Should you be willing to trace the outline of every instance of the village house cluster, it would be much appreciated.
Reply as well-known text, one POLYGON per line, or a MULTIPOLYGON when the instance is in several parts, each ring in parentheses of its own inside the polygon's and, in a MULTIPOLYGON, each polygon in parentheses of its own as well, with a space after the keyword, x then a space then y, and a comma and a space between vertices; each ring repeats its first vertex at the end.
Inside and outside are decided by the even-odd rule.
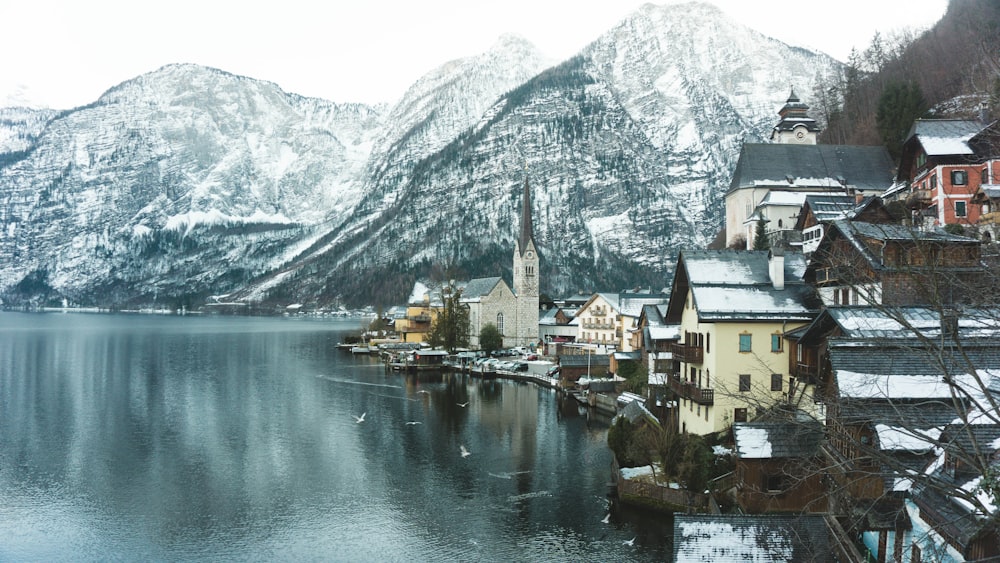
MULTIPOLYGON (((860 545, 874 561, 958 561, 1000 558, 997 500, 1000 487, 1000 312, 995 300, 994 256, 1000 212, 1000 147, 995 143, 999 126, 984 119, 916 121, 906 139, 898 167, 884 147, 817 145, 818 126, 793 91, 768 143, 744 145, 726 196, 726 250, 684 249, 678 255, 670 288, 581 295, 539 306, 538 256, 531 228, 529 188, 525 182, 521 231, 514 253, 514 288, 498 277, 460 283, 470 314, 472 347, 484 322, 496 323, 509 346, 531 346, 560 361, 565 386, 596 370, 616 374, 624 363, 639 364, 647 375, 646 396, 629 412, 672 431, 730 438, 736 469, 719 493, 731 495, 740 515, 677 516, 674 550, 695 550, 705 542, 705 526, 787 534, 787 521, 774 514, 806 513, 796 524, 810 530, 788 541, 813 543, 800 548, 845 561, 859 556, 860 545)), ((422 341, 441 305, 441 291, 419 285, 395 324, 407 341, 422 341)))

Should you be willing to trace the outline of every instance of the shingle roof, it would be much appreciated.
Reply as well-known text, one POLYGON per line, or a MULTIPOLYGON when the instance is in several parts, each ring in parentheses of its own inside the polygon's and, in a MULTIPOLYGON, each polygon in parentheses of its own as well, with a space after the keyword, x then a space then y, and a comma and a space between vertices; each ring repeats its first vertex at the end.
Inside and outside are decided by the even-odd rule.
POLYGON ((907 136, 907 142, 915 136, 928 156, 966 155, 974 154, 974 150, 967 142, 985 128, 984 124, 977 120, 933 119, 918 119, 913 124, 907 136))
POLYGON ((863 190, 877 190, 881 193, 893 183, 894 162, 884 146, 762 144, 744 143, 730 186, 728 191, 757 186, 774 186, 826 188, 843 191, 845 184, 863 190))
MULTIPOLYGON (((769 253, 765 251, 716 251, 686 250, 681 253, 681 261, 694 297, 700 320, 731 320, 739 318, 761 320, 811 320, 818 306, 814 289, 801 281, 805 268, 805 261, 801 253, 786 253, 784 259, 784 289, 775 289, 769 274, 769 253)), ((685 299, 683 295, 674 297, 685 299)))
POLYGON ((462 301, 474 301, 478 300, 482 297, 488 295, 501 281, 501 277, 491 277, 487 278, 481 278, 470 280, 466 285, 462 294, 462 301))
POLYGON ((811 457, 817 453, 823 437, 822 425, 817 422, 810 423, 785 421, 767 422, 733 423, 733 430, 737 456, 740 459, 762 459, 811 457))
POLYGON ((831 562, 836 560, 830 545, 829 531, 823 516, 817 515, 781 514, 753 515, 691 515, 678 513, 674 516, 673 539, 673 561, 680 563, 693 562, 737 563, 754 562, 795 561, 831 562))

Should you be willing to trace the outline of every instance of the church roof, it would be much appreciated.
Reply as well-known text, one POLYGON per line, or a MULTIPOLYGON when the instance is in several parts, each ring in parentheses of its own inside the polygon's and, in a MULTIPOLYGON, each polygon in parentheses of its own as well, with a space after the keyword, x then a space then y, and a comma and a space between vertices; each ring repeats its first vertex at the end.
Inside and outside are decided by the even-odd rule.
POLYGON ((742 148, 728 192, 743 188, 757 187, 784 188, 789 190, 804 189, 842 191, 846 185, 862 190, 883 191, 892 184, 894 168, 893 160, 884 146, 772 144, 768 143, 745 143, 742 148))
POLYGON ((470 280, 464 288, 461 301, 463 302, 478 301, 483 297, 487 295, 502 281, 500 277, 490 277, 488 278, 481 278, 470 280))
POLYGON ((522 255, 528 247, 529 242, 533 242, 533 229, 531 209, 530 189, 527 177, 524 182, 523 195, 521 227, 518 250, 522 255))

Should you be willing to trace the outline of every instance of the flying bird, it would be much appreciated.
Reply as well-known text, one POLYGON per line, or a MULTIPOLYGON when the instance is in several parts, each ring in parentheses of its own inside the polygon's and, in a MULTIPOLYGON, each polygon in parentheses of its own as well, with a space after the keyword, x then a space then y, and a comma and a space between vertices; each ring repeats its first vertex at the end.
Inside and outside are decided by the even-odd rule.
POLYGON ((472 453, 468 451, 464 445, 461 445, 460 448, 461 455, 463 458, 468 457, 472 453))
POLYGON ((365 411, 360 417, 356 416, 354 418, 356 419, 356 423, 360 423, 364 422, 365 417, 367 413, 365 411))
POLYGON ((409 421, 405 423, 407 424, 405 425, 415 425, 422 424, 422 422, 418 421, 409 421))
POLYGON ((468 401, 464 403, 455 403, 459 406, 463 408, 468 407, 466 406, 470 403, 468 401))
POLYGON ((610 513, 608 513, 601 521, 602 523, 607 524, 609 523, 610 515, 610 513))
POLYGON ((636 538, 637 537, 634 537, 630 540, 623 541, 623 544, 626 545, 630 546, 634 546, 634 542, 636 538))

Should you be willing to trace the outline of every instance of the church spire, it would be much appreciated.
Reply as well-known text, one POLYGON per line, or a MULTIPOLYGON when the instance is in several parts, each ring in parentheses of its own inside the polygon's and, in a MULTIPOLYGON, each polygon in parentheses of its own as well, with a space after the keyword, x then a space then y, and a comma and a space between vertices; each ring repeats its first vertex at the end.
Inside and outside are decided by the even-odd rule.
POLYGON ((518 251, 523 255, 527 249, 529 242, 533 242, 533 229, 530 198, 530 190, 528 180, 529 179, 525 178, 523 193, 521 228, 518 251))

